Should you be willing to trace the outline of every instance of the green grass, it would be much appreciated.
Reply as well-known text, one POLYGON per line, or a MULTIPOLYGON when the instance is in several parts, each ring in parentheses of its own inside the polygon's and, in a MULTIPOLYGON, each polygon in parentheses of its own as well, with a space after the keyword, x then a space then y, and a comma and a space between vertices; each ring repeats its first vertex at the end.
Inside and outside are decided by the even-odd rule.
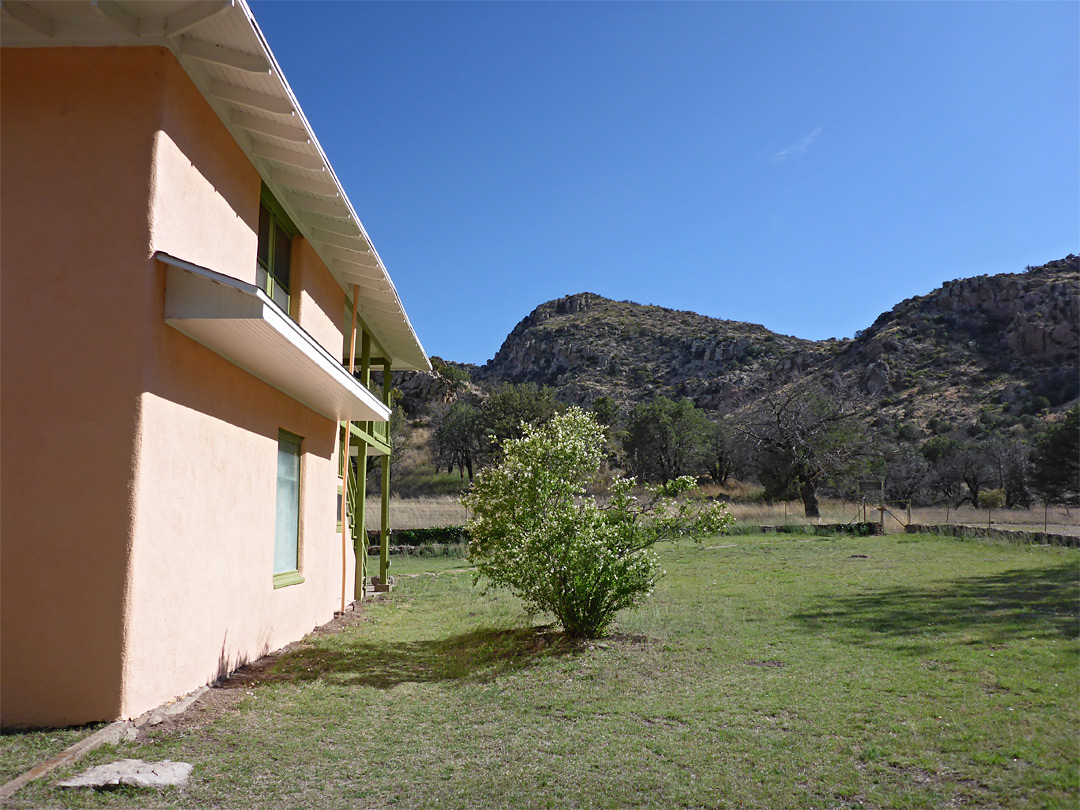
MULTIPOLYGON (((402 577, 425 573, 438 573, 448 571, 469 571, 475 566, 460 552, 443 556, 393 555, 391 559, 390 573, 392 577, 402 577)), ((369 571, 378 572, 379 561, 378 557, 368 556, 369 571)))
POLYGON ((308 643, 282 659, 235 709, 198 733, 163 735, 90 754, 79 768, 121 757, 186 759, 197 766, 188 790, 147 796, 129 791, 97 795, 60 793, 49 785, 72 768, 22 790, 14 806, 357 807, 566 807, 933 808, 957 805, 985 808, 1075 808, 1078 800, 1080 553, 1074 550, 923 537, 830 538, 750 535, 661 550, 667 575, 647 605, 621 617, 613 638, 591 645, 569 644, 537 618, 534 625, 512 598, 476 589, 467 574, 402 578, 392 601, 367 605, 364 625, 308 643))
POLYGON ((0 733, 0 785, 5 783, 58 754, 91 734, 105 724, 101 723, 65 729, 42 729, 26 731, 11 730, 0 733))

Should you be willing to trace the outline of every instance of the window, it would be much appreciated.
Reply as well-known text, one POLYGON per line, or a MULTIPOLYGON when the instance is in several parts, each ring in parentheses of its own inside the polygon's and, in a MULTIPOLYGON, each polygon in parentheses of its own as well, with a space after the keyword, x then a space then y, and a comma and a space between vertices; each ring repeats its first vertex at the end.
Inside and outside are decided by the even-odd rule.
POLYGON ((305 581, 299 574, 299 532, 301 453, 302 438, 281 429, 278 441, 276 508, 275 512, 274 583, 275 588, 299 583, 305 581))
POLYGON ((275 199, 264 187, 260 203, 258 233, 256 283, 285 313, 290 314, 291 266, 292 239, 298 231, 275 199))

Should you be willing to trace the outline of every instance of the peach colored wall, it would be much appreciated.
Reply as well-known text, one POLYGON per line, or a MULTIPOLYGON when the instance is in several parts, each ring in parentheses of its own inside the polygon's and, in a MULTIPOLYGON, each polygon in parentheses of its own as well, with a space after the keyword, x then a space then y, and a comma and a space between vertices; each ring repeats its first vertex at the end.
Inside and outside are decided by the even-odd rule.
POLYGON ((342 325, 346 304, 345 292, 335 280, 309 243, 303 238, 295 239, 292 259, 293 283, 301 288, 297 318, 302 327, 335 357, 339 357, 342 347, 342 325))
MULTIPOLYGON (((2 165, 3 326, 2 611, 2 725, 63 725, 137 714, 293 639, 329 618, 340 603, 341 541, 336 525, 336 426, 163 323, 164 269, 150 255, 160 249, 244 280, 253 280, 259 177, 174 59, 164 49, 84 49, 5 49, 0 53, 2 165), (277 429, 303 435, 301 584, 273 590, 272 570, 277 429)), ((336 355, 344 295, 309 246, 296 245, 300 323, 336 355)), ((353 577, 351 548, 346 558, 349 594, 353 577)))
POLYGON ((2 324, 2 544, 0 548, 0 724, 64 725, 117 716, 121 709, 122 623, 130 529, 134 445, 140 419, 142 324, 130 314, 146 311, 153 292, 147 261, 149 172, 164 59, 159 50, 47 49, 0 49, 0 141, 2 145, 0 216, 3 273, 2 324))
MULTIPOLYGON (((164 268, 157 268, 156 299, 149 316, 147 377, 139 460, 123 714, 132 716, 203 684, 298 637, 331 618, 341 601, 341 539, 336 527, 337 490, 336 423, 311 411, 164 323, 164 268), (278 429, 303 436, 300 570, 306 582, 276 590, 272 587, 278 429)), ((162 128, 155 142, 152 246, 234 277, 253 280, 260 181, 258 175, 179 66, 172 62, 167 73, 162 128)), ((328 348, 341 347, 341 332, 324 309, 344 309, 344 294, 308 245, 299 239, 294 249, 294 295, 299 292, 298 321, 328 348)), ((352 569, 347 570, 350 597, 352 569)))
POLYGON ((259 175, 176 61, 168 59, 164 79, 164 99, 160 127, 156 135, 152 180, 153 190, 150 215, 152 247, 249 283, 255 283, 258 212, 261 183, 259 175))

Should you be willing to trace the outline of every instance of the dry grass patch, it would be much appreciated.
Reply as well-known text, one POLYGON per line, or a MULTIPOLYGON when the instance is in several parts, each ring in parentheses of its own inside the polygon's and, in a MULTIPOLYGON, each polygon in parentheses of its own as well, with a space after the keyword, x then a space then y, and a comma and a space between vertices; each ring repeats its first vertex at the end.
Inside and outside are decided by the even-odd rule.
MULTIPOLYGON (((466 518, 466 511, 456 496, 442 496, 407 498, 391 496, 390 501, 390 524, 392 529, 413 529, 464 525, 466 518)), ((366 508, 371 529, 377 527, 381 506, 379 499, 368 499, 366 508)))

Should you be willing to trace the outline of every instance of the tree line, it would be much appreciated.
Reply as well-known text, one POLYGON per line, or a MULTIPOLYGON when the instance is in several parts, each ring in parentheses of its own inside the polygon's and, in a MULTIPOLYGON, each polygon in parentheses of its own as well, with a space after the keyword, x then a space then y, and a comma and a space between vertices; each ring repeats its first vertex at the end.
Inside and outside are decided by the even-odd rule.
MULTIPOLYGON (((860 481, 883 479, 886 500, 911 505, 999 502, 1006 507, 1027 507, 1036 503, 1080 505, 1080 405, 1031 440, 1001 431, 982 431, 973 436, 962 430, 942 429, 931 436, 909 424, 879 424, 865 399, 844 384, 804 381, 768 393, 748 406, 723 414, 698 408, 691 400, 658 396, 621 409, 610 397, 597 397, 590 409, 600 424, 607 426, 609 465, 645 481, 666 482, 683 476, 710 477, 720 486, 733 479, 760 483, 766 501, 801 500, 806 516, 819 516, 818 498, 822 492, 844 497, 856 497, 860 481)), ((521 423, 543 424, 563 409, 552 388, 530 384, 500 384, 487 396, 468 395, 438 409, 433 419, 437 465, 471 479, 477 470, 496 461, 503 440, 521 437, 521 423)))

